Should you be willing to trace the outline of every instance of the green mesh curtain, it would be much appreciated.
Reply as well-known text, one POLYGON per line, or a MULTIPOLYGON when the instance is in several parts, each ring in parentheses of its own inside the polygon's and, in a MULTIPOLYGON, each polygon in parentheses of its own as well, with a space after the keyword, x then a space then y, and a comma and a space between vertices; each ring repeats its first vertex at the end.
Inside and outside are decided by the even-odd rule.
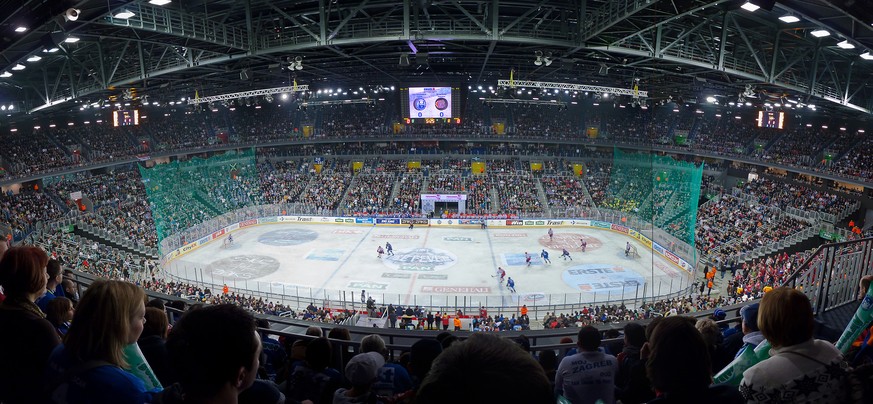
POLYGON ((605 207, 616 210, 631 213, 643 220, 663 230, 693 247, 698 203, 703 171, 703 166, 688 162, 678 161, 668 156, 660 156, 649 153, 625 153, 615 147, 614 151, 613 164, 605 207))
POLYGON ((257 168, 254 148, 240 151, 231 151, 204 159, 196 158, 186 161, 161 164, 149 169, 140 166, 140 172, 147 194, 156 226, 159 240, 217 216, 241 208, 264 203, 257 168))

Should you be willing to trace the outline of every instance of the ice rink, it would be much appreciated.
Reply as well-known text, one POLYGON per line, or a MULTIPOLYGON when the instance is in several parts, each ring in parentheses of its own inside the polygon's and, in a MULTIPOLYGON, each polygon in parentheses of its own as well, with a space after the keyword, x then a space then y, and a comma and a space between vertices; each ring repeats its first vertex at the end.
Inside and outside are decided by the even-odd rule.
POLYGON ((233 231, 233 245, 225 246, 226 235, 172 261, 168 270, 180 278, 217 287, 226 283, 233 291, 258 290, 272 296, 285 295, 315 302, 329 300, 360 301, 361 289, 379 302, 437 306, 499 306, 591 303, 667 295, 687 286, 691 275, 626 235, 590 227, 556 227, 550 240, 547 227, 457 228, 416 226, 413 230, 403 226, 279 223, 248 227, 233 231), (515 281, 516 293, 512 293, 494 274, 499 266, 515 281), (392 244, 394 255, 377 256, 377 247, 392 244), (635 245, 640 257, 625 257, 626 242, 635 245), (571 253, 572 260, 561 258, 564 247, 571 253), (539 256, 544 249, 552 262, 547 263, 539 256), (526 263, 525 252, 532 256, 530 267, 526 263), (586 252, 580 248, 582 238, 587 242, 586 252))

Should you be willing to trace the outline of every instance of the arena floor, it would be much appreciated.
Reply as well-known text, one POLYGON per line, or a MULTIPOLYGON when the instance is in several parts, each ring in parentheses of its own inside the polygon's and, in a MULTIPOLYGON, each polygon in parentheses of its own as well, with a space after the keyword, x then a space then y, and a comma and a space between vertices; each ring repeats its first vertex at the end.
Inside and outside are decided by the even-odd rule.
POLYGON ((257 290, 322 302, 327 299, 359 302, 362 289, 379 302, 421 305, 430 307, 460 305, 471 307, 482 305, 490 307, 587 303, 647 298, 666 295, 687 286, 691 275, 627 237, 610 231, 590 228, 555 228, 551 242, 545 228, 461 228, 386 226, 357 226, 294 223, 256 226, 234 231, 232 246, 224 246, 225 236, 171 262, 169 272, 183 279, 215 285, 227 284, 231 290, 257 290), (512 293, 494 277, 498 265, 515 281, 516 293, 512 293), (378 258, 376 250, 388 242, 392 244, 395 255, 378 258), (627 241, 635 245, 640 257, 627 258, 624 252, 627 241), (549 252, 551 263, 544 263, 539 254, 544 249, 549 252), (560 258, 563 247, 571 253, 572 261, 560 258), (586 251, 582 253, 579 240, 583 238, 588 242, 586 251), (533 257, 529 268, 525 262, 525 251, 533 257))

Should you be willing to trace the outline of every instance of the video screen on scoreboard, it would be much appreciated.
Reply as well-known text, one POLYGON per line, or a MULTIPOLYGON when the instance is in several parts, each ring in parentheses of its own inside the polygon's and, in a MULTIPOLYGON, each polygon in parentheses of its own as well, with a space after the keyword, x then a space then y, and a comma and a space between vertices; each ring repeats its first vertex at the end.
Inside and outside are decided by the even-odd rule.
POLYGON ((126 126, 135 126, 139 125, 139 111, 136 109, 132 110, 116 110, 112 112, 113 122, 113 127, 126 126))
POLYGON ((457 86, 445 85, 433 85, 422 84, 400 88, 400 95, 401 115, 408 124, 426 124, 449 123, 460 124, 461 114, 461 99, 460 90, 457 86))
POLYGON ((452 118, 452 91, 451 87, 410 87, 408 97, 411 118, 452 118))
POLYGON ((780 111, 764 111, 762 110, 758 112, 757 123, 758 128, 768 128, 783 129, 784 125, 784 112, 780 111))

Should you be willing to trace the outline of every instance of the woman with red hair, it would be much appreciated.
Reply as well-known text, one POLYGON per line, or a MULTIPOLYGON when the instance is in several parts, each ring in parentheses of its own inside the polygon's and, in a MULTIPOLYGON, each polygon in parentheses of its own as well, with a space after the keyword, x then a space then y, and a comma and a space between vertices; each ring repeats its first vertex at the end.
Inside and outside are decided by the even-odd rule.
POLYGON ((0 362, 5 365, 0 367, 0 401, 8 404, 42 402, 46 397, 41 396, 46 389, 43 385, 43 372, 53 349, 61 342, 55 329, 35 302, 45 291, 48 279, 46 268, 48 256, 41 248, 30 246, 9 248, 0 259, 0 283, 6 297, 0 307, 0 362))

